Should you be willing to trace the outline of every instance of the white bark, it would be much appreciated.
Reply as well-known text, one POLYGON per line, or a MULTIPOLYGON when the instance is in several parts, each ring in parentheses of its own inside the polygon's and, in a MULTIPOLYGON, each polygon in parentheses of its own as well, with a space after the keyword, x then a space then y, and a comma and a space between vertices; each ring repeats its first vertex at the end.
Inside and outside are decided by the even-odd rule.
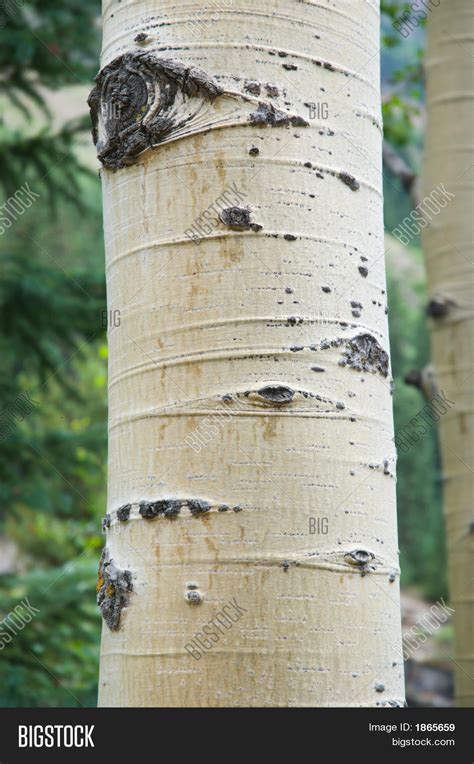
POLYGON ((458 705, 474 706, 474 529, 473 496, 474 492, 473 425, 474 324, 473 317, 474 276, 473 265, 473 219, 474 99, 472 58, 474 50, 474 8, 471 0, 446 0, 428 16, 428 47, 426 63, 428 124, 424 176, 424 194, 429 196, 433 189, 441 185, 455 198, 445 204, 424 230, 424 247, 430 296, 432 351, 438 385, 453 403, 441 419, 440 428, 451 603, 454 609, 456 697, 458 705))
MULTIPOLYGON (((143 151, 127 168, 102 170, 109 308, 120 311, 121 325, 109 330, 109 506, 108 556, 102 567, 102 603, 113 629, 104 623, 99 698, 100 705, 171 706, 377 706, 403 703, 395 495, 395 470, 383 245, 379 68, 379 9, 376 0, 301 2, 286 0, 202 3, 171 0, 104 4, 103 67, 127 52, 141 51, 206 72, 208 85, 183 98, 178 89, 173 125, 155 148, 143 151), (234 189, 245 198, 220 205, 243 208, 239 227, 235 211, 216 214, 200 245, 185 234, 222 195, 234 189), (242 610, 230 629, 213 627, 217 641, 202 629, 235 600, 242 610), (142 518, 139 503, 160 501, 155 519, 142 518), (116 511, 130 503, 130 520, 118 521, 116 511), (224 94, 209 96, 210 78, 215 78, 224 94), (255 123, 266 119, 280 119, 280 127, 255 123), (208 639, 198 649, 197 633, 208 639)), ((204 77, 191 71, 182 81, 204 77)))

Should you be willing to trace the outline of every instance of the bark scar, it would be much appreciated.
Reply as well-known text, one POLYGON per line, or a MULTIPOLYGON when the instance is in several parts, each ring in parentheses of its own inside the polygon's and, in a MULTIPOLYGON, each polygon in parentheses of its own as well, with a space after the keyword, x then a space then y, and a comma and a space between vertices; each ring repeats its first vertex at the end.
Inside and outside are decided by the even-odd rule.
POLYGON ((339 363, 342 366, 348 366, 359 371, 367 371, 373 373, 379 372, 382 376, 387 377, 389 369, 389 357, 387 352, 381 347, 376 338, 369 334, 360 334, 347 342, 346 348, 339 363))
POLYGON ((99 564, 97 588, 97 603, 101 611, 103 618, 111 630, 119 630, 122 609, 128 604, 129 598, 129 593, 133 590, 132 575, 130 571, 119 569, 110 556, 108 549, 104 548, 99 564))
POLYGON ((160 142, 172 131, 189 121, 200 109, 204 100, 212 101, 224 92, 216 80, 197 67, 187 66, 181 62, 169 59, 162 59, 146 51, 126 53, 118 57, 100 71, 88 99, 92 124, 92 135, 98 151, 98 158, 106 168, 115 170, 132 164, 142 151, 160 142))
MULTIPOLYGON (((169 498, 164 498, 153 501, 142 501, 139 505, 139 515, 146 520, 151 520, 158 517, 174 518, 181 514, 182 509, 187 509, 192 516, 196 517, 209 512, 214 508, 221 512, 227 511, 231 508, 227 505, 216 505, 207 500, 199 498, 189 498, 185 499, 169 498)), ((239 506, 232 507, 234 512, 240 512, 242 508, 239 506)))
POLYGON ((250 124, 261 126, 280 127, 282 126, 305 127, 309 126, 309 122, 300 116, 288 113, 276 108, 273 104, 264 102, 259 102, 256 110, 250 114, 249 118, 250 124))
POLYGON ((251 220, 251 210, 248 208, 242 208, 235 206, 224 209, 219 213, 219 217, 222 223, 232 229, 241 231, 248 230, 252 230, 255 232, 262 230, 262 225, 255 223, 251 220))
MULTIPOLYGON (((241 111, 237 118, 242 124, 278 127, 301 127, 309 124, 304 118, 278 109, 254 96, 224 88, 215 78, 200 69, 177 60, 161 58, 150 51, 138 50, 120 55, 102 69, 95 78, 95 85, 88 98, 92 127, 92 135, 99 159, 103 166, 113 171, 133 164, 142 152, 190 131, 193 126, 199 133, 212 127, 210 120, 204 125, 203 112, 205 105, 225 95, 232 106, 226 114, 219 110, 219 127, 227 120, 234 125, 236 117, 232 98, 240 101, 241 111)), ((266 89, 268 97, 274 97, 276 89, 268 85, 266 89)), ((251 85, 250 93, 257 91, 251 85)))

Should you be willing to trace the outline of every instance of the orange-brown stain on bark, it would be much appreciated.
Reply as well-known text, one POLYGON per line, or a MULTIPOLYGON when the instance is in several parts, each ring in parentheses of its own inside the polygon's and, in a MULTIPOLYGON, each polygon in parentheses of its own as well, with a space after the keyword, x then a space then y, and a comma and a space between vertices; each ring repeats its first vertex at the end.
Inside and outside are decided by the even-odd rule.
POLYGON ((271 416, 263 417, 263 437, 266 441, 270 440, 274 438, 276 434, 276 418, 271 416))

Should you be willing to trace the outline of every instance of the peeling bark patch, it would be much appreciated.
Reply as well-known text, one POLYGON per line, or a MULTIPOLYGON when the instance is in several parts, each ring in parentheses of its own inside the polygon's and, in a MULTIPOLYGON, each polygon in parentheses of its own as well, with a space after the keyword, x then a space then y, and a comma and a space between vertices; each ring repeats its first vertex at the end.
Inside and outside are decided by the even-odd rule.
POLYGON ((295 391, 287 387, 281 386, 267 386, 258 390, 257 393, 263 399, 272 403, 281 404, 289 403, 294 397, 295 391))
POLYGON ((203 99, 212 100, 224 92, 215 79, 196 67, 189 67, 181 62, 170 59, 162 59, 146 51, 128 52, 118 57, 100 71, 95 80, 96 84, 88 97, 92 126, 93 140, 97 147, 98 157, 102 164, 109 169, 116 170, 134 163, 141 152, 161 142, 170 132, 186 123, 199 109, 203 99), (182 108, 178 109, 178 100, 182 108), (102 129, 99 136, 99 125, 102 129))
POLYGON ((251 221, 251 212, 249 208, 242 208, 235 206, 222 210, 219 214, 221 222, 234 230, 238 230, 242 231, 247 230, 252 230, 255 232, 262 230, 262 226, 251 221))
POLYGON ((97 603, 101 611, 103 618, 111 630, 116 630, 120 627, 121 610, 128 604, 129 594, 133 590, 132 575, 130 571, 126 570, 120 570, 111 559, 107 548, 104 548, 99 565, 97 589, 97 603))
POLYGON ((308 121, 299 116, 290 114, 277 109, 271 104, 259 102, 257 110, 249 115, 249 120, 251 124, 261 126, 267 126, 276 127, 285 126, 302 127, 309 126, 308 121))
POLYGON ((348 186, 353 191, 357 191, 360 187, 359 183, 354 176, 346 172, 339 172, 339 176, 340 180, 348 186))
POLYGON ((117 517, 120 521, 125 522, 129 520, 131 508, 131 504, 127 504, 122 506, 117 510, 117 517))
POLYGON ((369 334, 361 334, 348 341, 342 358, 338 364, 342 366, 349 366, 354 369, 360 371, 367 371, 373 373, 379 372, 382 376, 387 377, 389 368, 389 358, 387 353, 373 336, 369 334))

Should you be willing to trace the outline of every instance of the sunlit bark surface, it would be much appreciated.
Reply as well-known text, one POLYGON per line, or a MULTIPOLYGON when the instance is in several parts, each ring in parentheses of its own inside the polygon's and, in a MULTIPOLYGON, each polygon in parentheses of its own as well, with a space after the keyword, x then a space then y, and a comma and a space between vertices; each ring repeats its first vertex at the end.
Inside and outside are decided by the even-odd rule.
POLYGON ((107 551, 102 563, 99 591, 106 620, 103 631, 99 701, 102 706, 367 706, 403 704, 395 493, 395 463, 382 218, 379 65, 379 8, 376 0, 302 2, 278 0, 209 3, 147 0, 133 3, 105 1, 102 66, 112 65, 99 82, 99 147, 106 167, 102 171, 109 310, 119 311, 120 325, 109 327, 109 477, 107 551), (129 131, 116 133, 125 110, 129 131))

